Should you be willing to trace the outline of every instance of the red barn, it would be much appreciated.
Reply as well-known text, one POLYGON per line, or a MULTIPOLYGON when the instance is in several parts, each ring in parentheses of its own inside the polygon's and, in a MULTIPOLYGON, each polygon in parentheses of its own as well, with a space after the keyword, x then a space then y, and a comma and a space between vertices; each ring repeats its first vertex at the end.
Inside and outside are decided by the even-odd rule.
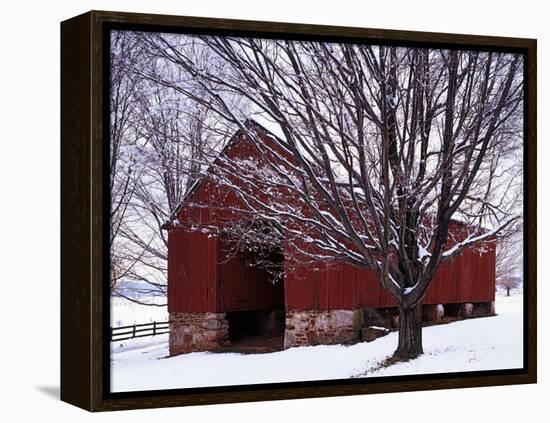
MULTIPOLYGON (((305 345, 355 342, 365 336, 365 328, 371 326, 397 327, 398 321, 395 300, 381 288, 372 272, 346 263, 310 265, 289 269, 285 259, 293 255, 292 246, 282 241, 279 251, 272 252, 270 260, 281 265, 285 269, 284 276, 274 281, 270 272, 257 266, 250 266, 254 252, 244 252, 227 257, 225 238, 203 229, 212 224, 219 225, 237 218, 234 213, 219 207, 196 206, 211 202, 212 198, 225 204, 239 201, 229 191, 221 189, 211 180, 205 179, 195 185, 165 227, 168 232, 168 309, 170 316, 170 354, 194 351, 216 350, 233 346, 264 346, 265 350, 305 345)), ((442 264, 423 301, 424 320, 439 320, 446 316, 494 315, 495 279, 495 249, 492 243, 481 252, 470 249, 451 261, 442 264)), ((244 132, 238 130, 224 150, 224 154, 235 157, 253 154, 244 132)), ((253 123, 261 140, 268 142, 273 135, 259 124, 253 123)))

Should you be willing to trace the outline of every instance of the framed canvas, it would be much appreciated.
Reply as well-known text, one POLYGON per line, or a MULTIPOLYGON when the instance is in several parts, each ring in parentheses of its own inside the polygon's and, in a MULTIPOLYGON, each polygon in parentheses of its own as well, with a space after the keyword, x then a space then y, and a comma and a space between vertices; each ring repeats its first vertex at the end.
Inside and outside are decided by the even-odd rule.
POLYGON ((61 22, 61 400, 91 411, 536 383, 536 40, 497 37, 94 11, 61 22))

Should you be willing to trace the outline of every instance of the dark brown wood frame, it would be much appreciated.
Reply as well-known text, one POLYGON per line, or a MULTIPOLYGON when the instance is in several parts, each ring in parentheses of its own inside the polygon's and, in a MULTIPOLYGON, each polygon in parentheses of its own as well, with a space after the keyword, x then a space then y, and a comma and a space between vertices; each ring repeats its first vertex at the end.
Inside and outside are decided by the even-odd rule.
POLYGON ((92 411, 301 398, 532 383, 536 383, 537 365, 536 310, 536 40, 526 39, 340 27, 159 15, 93 11, 62 22, 61 27, 61 400, 92 411), (109 47, 106 35, 112 28, 172 32, 203 32, 215 34, 237 34, 279 38, 378 43, 452 49, 483 49, 519 52, 525 54, 525 143, 524 154, 525 206, 524 369, 376 378, 158 391, 109 394, 108 376, 109 349, 107 341, 108 293, 105 269, 109 259, 105 233, 108 228, 106 159, 108 155, 108 103, 105 99, 109 88, 106 81, 109 47))

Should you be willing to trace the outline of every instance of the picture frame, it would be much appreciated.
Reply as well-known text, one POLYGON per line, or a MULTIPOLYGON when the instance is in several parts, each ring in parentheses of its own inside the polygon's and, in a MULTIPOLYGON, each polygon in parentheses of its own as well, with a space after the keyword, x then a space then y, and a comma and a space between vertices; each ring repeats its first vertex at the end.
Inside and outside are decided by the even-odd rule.
POLYGON ((282 23, 100 11, 90 11, 61 23, 61 400, 90 411, 98 411, 320 397, 536 383, 537 373, 536 200, 536 153, 537 77, 536 40, 529 39, 282 23), (524 237, 524 365, 522 369, 482 371, 317 381, 312 381, 112 393, 109 387, 109 298, 108 279, 109 243, 108 176, 107 165, 109 157, 109 81, 107 77, 109 58, 109 32, 115 29, 177 33, 193 32, 220 35, 237 35, 292 39, 315 40, 462 49, 482 49, 514 52, 524 55, 524 237))

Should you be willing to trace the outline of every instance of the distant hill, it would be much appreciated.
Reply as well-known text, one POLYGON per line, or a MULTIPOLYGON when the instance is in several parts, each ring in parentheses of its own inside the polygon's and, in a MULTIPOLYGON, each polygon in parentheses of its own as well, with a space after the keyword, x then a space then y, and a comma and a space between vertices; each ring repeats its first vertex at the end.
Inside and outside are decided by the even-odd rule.
POLYGON ((155 290, 153 286, 144 281, 130 280, 126 280, 118 283, 116 287, 111 293, 112 296, 117 297, 123 296, 135 299, 140 299, 158 297, 165 297, 165 295, 155 290))

